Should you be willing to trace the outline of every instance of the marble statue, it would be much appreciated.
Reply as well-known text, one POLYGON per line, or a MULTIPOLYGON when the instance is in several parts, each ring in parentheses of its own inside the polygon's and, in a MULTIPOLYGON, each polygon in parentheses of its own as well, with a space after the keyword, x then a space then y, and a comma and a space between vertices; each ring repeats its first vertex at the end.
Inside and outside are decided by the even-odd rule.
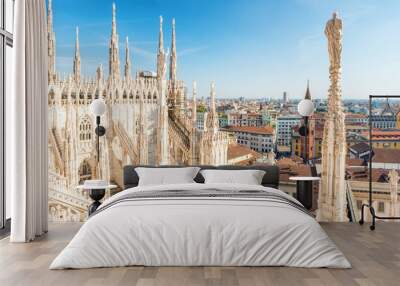
POLYGON ((346 208, 346 188, 345 175, 346 153, 347 149, 345 123, 344 122, 345 117, 342 106, 340 81, 341 71, 342 33, 342 21, 335 12, 332 18, 327 22, 325 32, 328 42, 328 50, 330 62, 330 66, 329 70, 330 76, 330 87, 328 93, 328 111, 325 117, 325 124, 323 133, 322 152, 322 164, 321 181, 318 202, 317 219, 321 221, 347 221, 346 208))
POLYGON ((398 172, 394 169, 390 170, 388 175, 389 177, 389 183, 390 195, 391 199, 390 202, 391 206, 390 211, 390 216, 397 217, 399 216, 398 198, 398 188, 399 176, 398 172))

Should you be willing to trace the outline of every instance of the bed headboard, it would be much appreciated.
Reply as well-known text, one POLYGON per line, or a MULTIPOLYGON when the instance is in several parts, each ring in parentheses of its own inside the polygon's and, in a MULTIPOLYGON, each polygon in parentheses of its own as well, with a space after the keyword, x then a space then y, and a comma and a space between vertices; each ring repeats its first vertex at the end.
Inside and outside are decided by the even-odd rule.
MULTIPOLYGON (((218 166, 206 166, 198 165, 202 169, 209 169, 232 170, 248 170, 250 169, 263 170, 267 173, 263 176, 262 185, 267 187, 278 188, 279 184, 279 167, 274 165, 263 165, 241 166, 230 165, 218 166)), ((174 166, 168 165, 160 166, 138 165, 128 165, 123 167, 123 177, 124 189, 132 188, 138 186, 139 178, 137 174, 134 169, 137 167, 143 167, 162 168, 170 167, 178 168, 186 166, 174 166)), ((204 183, 204 179, 200 173, 200 171, 194 180, 198 183, 204 183)))

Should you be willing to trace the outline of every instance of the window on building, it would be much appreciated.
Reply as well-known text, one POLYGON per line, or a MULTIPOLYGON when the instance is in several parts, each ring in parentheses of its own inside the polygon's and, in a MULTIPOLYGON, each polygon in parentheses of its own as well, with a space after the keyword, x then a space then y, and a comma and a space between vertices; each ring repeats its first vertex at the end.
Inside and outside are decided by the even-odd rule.
POLYGON ((79 127, 79 135, 80 141, 89 141, 91 140, 92 132, 90 119, 88 117, 84 117, 81 121, 79 127))
POLYGON ((81 184, 86 180, 90 180, 92 177, 92 171, 89 163, 85 160, 81 163, 81 164, 79 168, 79 183, 81 184))

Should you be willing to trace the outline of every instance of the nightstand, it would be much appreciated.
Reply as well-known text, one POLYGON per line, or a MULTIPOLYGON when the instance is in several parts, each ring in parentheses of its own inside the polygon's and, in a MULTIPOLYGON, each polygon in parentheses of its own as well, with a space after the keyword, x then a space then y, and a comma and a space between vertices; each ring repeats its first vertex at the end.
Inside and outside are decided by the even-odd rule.
POLYGON ((97 210, 97 209, 101 204, 100 200, 104 197, 106 189, 111 189, 119 187, 117 185, 109 184, 108 183, 104 181, 99 183, 98 181, 97 183, 92 185, 87 183, 87 181, 82 185, 77 186, 78 189, 86 190, 89 192, 89 196, 93 201, 93 202, 88 208, 88 214, 89 216, 97 210))
POLYGON ((289 180, 294 181, 296 181, 296 197, 299 202, 303 204, 303 205, 306 209, 310 210, 312 209, 313 197, 313 182, 315 181, 319 181, 321 177, 315 177, 297 176, 293 176, 295 177, 290 177, 289 180))

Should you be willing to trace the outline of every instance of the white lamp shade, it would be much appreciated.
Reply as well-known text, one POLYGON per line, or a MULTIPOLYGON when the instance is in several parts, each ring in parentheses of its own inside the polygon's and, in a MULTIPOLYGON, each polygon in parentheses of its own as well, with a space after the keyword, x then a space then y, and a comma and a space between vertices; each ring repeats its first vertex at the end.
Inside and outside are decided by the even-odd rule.
POLYGON ((105 100, 100 99, 97 99, 93 100, 90 106, 91 112, 96 116, 100 116, 104 114, 106 110, 106 105, 104 101, 105 100))
POLYGON ((310 116, 313 114, 314 110, 314 105, 312 101, 313 100, 308 99, 304 99, 300 101, 298 105, 298 111, 301 116, 306 117, 310 116))

